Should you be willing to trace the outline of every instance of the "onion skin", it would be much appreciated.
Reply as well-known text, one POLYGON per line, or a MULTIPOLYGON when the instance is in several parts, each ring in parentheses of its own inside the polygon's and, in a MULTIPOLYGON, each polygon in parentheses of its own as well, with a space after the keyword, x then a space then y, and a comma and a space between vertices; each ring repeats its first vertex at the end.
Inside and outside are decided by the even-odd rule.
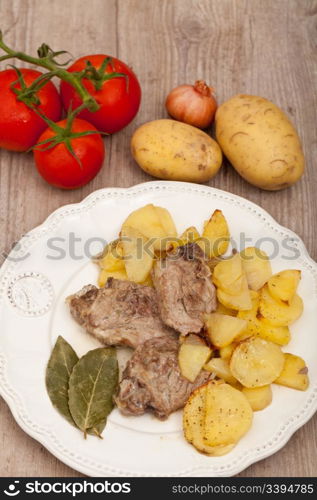
POLYGON ((193 85, 184 84, 173 89, 167 96, 165 106, 170 116, 177 120, 202 129, 207 128, 213 121, 217 107, 217 103, 213 94, 213 89, 207 86, 205 82, 201 80, 199 80, 193 85))

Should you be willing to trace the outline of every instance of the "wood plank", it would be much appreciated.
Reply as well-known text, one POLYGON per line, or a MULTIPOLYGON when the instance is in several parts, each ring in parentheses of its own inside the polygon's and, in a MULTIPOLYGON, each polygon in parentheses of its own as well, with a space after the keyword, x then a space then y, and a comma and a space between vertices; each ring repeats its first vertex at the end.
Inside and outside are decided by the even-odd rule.
MULTIPOLYGON (((118 57, 131 64, 142 82, 143 98, 140 112, 134 122, 121 132, 105 139, 108 154, 103 170, 92 183, 77 191, 65 192, 53 189, 42 181, 34 168, 31 154, 23 155, 0 151, 0 248, 3 253, 26 232, 43 221, 54 209, 67 203, 77 202, 96 189, 107 186, 128 186, 151 179, 132 160, 129 150, 130 137, 135 127, 146 121, 166 116, 163 99, 174 85, 203 78, 216 88, 219 103, 239 92, 259 94, 268 97, 285 110, 296 125, 302 139, 306 157, 307 170, 302 180, 290 189, 277 193, 265 192, 249 185, 237 175, 231 167, 225 166, 209 184, 245 197, 267 209, 276 220, 295 231, 304 241, 312 257, 317 259, 316 233, 317 141, 315 120, 317 108, 317 83, 315 34, 317 10, 317 0, 275 0, 168 0, 89 0, 89 9, 85 0, 0 0, 0 19, 8 43, 27 51, 34 51, 44 39, 55 48, 65 48, 77 57, 88 53, 105 52, 118 57)), ((79 474, 59 462, 39 444, 24 434, 15 423, 5 403, 0 400, 2 459, 0 465, 0 476, 78 476, 79 474)), ((280 452, 248 468, 240 476, 317 476, 315 449, 317 426, 316 416, 297 433, 280 452)))

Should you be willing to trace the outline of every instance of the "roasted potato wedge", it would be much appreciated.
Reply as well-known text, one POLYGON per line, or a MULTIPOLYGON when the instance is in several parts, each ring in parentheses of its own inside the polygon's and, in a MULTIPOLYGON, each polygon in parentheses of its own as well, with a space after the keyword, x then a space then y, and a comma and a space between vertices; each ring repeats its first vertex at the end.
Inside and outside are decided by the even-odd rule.
POLYGON ((176 229, 172 218, 167 210, 163 208, 154 206, 153 204, 148 204, 132 212, 123 223, 122 230, 126 227, 132 228, 138 231, 148 239, 154 239, 153 248, 158 251, 164 251, 169 245, 171 240, 177 236, 176 229))
POLYGON ((294 297, 301 277, 301 271, 297 270, 285 270, 276 274, 269 279, 267 284, 269 292, 274 299, 278 301, 284 301, 289 303, 294 297))
POLYGON ((98 279, 98 285, 100 288, 104 287, 107 281, 110 277, 117 279, 124 280, 128 280, 128 277, 125 269, 116 271, 108 271, 104 269, 101 269, 98 279))
POLYGON ((201 237, 196 227, 192 226, 190 227, 189 227, 182 233, 180 237, 181 243, 183 245, 190 243, 192 243, 200 239, 201 237))
POLYGON ((267 340, 277 344, 283 346, 288 344, 291 338, 291 334, 288 326, 274 326, 268 321, 264 318, 258 319, 258 332, 259 336, 267 340))
POLYGON ((207 329, 208 336, 211 342, 214 346, 219 348, 224 347, 232 343, 235 338, 246 328, 247 322, 243 319, 237 317, 215 313, 205 314, 204 319, 205 325, 207 329))
POLYGON ((237 311, 226 307, 218 301, 217 303, 217 307, 215 312, 218 312, 216 313, 232 316, 237 316, 237 311))
POLYGON ((212 215, 210 219, 204 223, 204 229, 202 235, 202 239, 200 243, 201 248, 204 250, 205 254, 209 259, 220 256, 226 252, 228 248, 230 240, 230 235, 228 225, 226 220, 221 210, 215 210, 212 215))
POLYGON ((221 358, 229 361, 237 344, 236 343, 232 343, 224 347, 220 348, 219 350, 219 354, 221 358))
POLYGON ((257 335, 259 330, 259 321, 257 317, 260 298, 259 292, 250 289, 250 295, 252 307, 248 310, 239 310, 237 317, 243 319, 247 322, 245 330, 241 334, 238 338, 238 340, 242 340, 253 335, 257 335))
POLYGON ((164 231, 166 236, 173 238, 177 235, 177 233, 175 225, 171 215, 167 209, 162 207, 156 206, 155 205, 155 210, 162 227, 164 231))
POLYGON ((182 376, 189 380, 190 382, 194 382, 196 378, 205 364, 211 356, 212 351, 204 342, 201 338, 196 335, 190 335, 187 337, 185 337, 184 341, 180 345, 178 357, 179 365, 182 376))
POLYGON ((284 355, 279 346, 271 342, 265 340, 259 337, 251 337, 239 343, 232 355, 230 362, 230 369, 234 377, 244 386, 250 388, 258 387, 270 384, 277 379, 281 373, 284 365, 284 355))
POLYGON ((240 253, 243 268, 246 275, 247 280, 249 288, 256 291, 260 289, 268 280, 272 275, 272 271, 270 261, 266 253, 258 248, 254 247, 248 247, 241 251, 240 253))
POLYGON ((271 404, 272 400, 272 392, 271 385, 260 386, 262 387, 249 388, 243 387, 242 391, 248 400, 253 411, 260 411, 264 409, 271 404))
POLYGON ((249 290, 247 288, 242 292, 238 295, 232 295, 225 292, 219 288, 217 290, 217 298, 225 307, 239 311, 244 310, 250 310, 252 306, 249 290))
POLYGON ((211 381, 206 385, 206 401, 204 427, 204 440, 208 446, 222 446, 237 443, 249 429, 252 423, 253 413, 250 405, 247 399, 242 392, 225 383, 223 384, 218 384, 211 381))
POLYGON ((103 269, 107 271, 121 271, 125 269, 124 261, 123 259, 122 250, 119 239, 118 239, 108 244, 101 255, 94 259, 97 264, 103 269))
POLYGON ((261 289, 261 293, 259 309, 261 315, 273 325, 278 326, 288 326, 294 322, 302 315, 303 309, 303 302, 299 295, 295 294, 292 299, 288 303, 278 300, 274 299, 270 293, 267 284, 261 289))
POLYGON ((221 261, 215 266, 213 273, 212 279, 214 283, 217 287, 221 289, 228 294, 235 295, 240 294, 247 285, 244 272, 242 266, 241 256, 237 253, 229 258, 221 261))
POLYGON ((149 246, 145 246, 148 240, 145 236, 136 229, 128 226, 123 226, 121 232, 121 242, 123 250, 124 260, 126 272, 128 279, 137 283, 143 283, 148 277, 153 265, 154 257, 153 249, 149 246))
POLYGON ((299 390, 304 391, 309 387, 308 369, 304 360, 300 357, 289 353, 284 353, 284 365, 282 371, 277 379, 275 379, 274 383, 280 385, 299 390))
POLYGON ((205 370, 215 374, 215 375, 231 385, 237 385, 238 383, 237 379, 232 375, 230 368, 229 363, 227 359, 219 358, 212 358, 208 363, 203 366, 205 370))
POLYGON ((220 456, 230 452, 235 444, 215 446, 208 446, 205 441, 204 436, 204 423, 205 417, 206 395, 206 385, 203 385, 194 391, 189 398, 184 408, 183 417, 183 427, 186 440, 196 448, 200 452, 210 456, 220 456))

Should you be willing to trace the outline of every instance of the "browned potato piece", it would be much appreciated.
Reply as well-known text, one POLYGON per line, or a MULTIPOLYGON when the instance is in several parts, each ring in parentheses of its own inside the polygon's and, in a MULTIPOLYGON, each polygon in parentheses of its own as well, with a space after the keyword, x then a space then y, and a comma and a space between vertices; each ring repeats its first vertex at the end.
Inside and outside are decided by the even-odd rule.
POLYGON ((212 358, 208 363, 204 365, 204 369, 213 373, 218 377, 220 378, 229 384, 234 386, 238 384, 238 382, 232 374, 230 370, 229 361, 225 359, 219 358, 212 358))
POLYGON ((228 248, 230 239, 230 235, 228 225, 226 220, 221 210, 215 210, 209 220, 205 222, 201 242, 199 242, 200 246, 204 250, 205 254, 209 259, 220 256, 226 252, 228 248))
POLYGON ((282 371, 284 364, 284 355, 279 346, 273 343, 258 337, 251 337, 239 343, 232 355, 230 362, 230 368, 233 375, 243 386, 250 388, 258 387, 270 384, 275 381, 282 371))
POLYGON ((278 273, 271 277, 268 281, 268 289, 271 295, 275 300, 289 302, 293 299, 297 289, 299 282, 301 278, 301 271, 297 270, 285 270, 278 273))
POLYGON ((248 400, 253 411, 260 411, 264 409, 271 404, 272 400, 272 392, 271 385, 265 385, 265 386, 253 388, 249 388, 243 387, 242 391, 248 400))
POLYGON ((274 326, 268 321, 264 318, 258 319, 258 332, 259 336, 263 338, 279 345, 283 346, 288 344, 291 338, 290 330, 288 326, 274 326))
POLYGON ((219 349, 219 354, 221 358, 226 360, 230 360, 231 356, 232 356, 233 352, 237 345, 236 343, 232 343, 227 346, 219 349))
POLYGON ((157 207, 152 204, 148 204, 130 213, 126 220, 124 221, 121 232, 125 230, 126 227, 136 230, 148 239, 154 239, 153 248, 158 251, 163 250, 169 246, 169 242, 177 236, 175 225, 169 212, 165 208, 157 207))
POLYGON ((143 283, 148 277, 153 265, 154 259, 153 248, 151 252, 144 249, 148 239, 136 229, 128 226, 123 226, 121 232, 124 261, 127 275, 129 280, 138 283, 143 283))
POLYGON ((232 343, 233 340, 246 328, 247 322, 243 319, 237 317, 215 313, 205 314, 204 319, 207 330, 208 336, 212 344, 216 347, 224 347, 232 343))
POLYGON ((231 257, 227 259, 221 261, 215 266, 212 277, 214 284, 228 294, 235 295, 240 294, 247 286, 245 275, 242 266, 241 256, 237 253, 231 257))
POLYGON ((188 243, 192 243, 200 239, 201 237, 196 227, 192 226, 188 228, 181 234, 180 239, 182 244, 184 245, 188 243))
POLYGON ((104 269, 101 269, 98 280, 98 286, 100 287, 104 287, 109 277, 122 280, 127 280, 128 278, 127 274, 125 270, 125 269, 117 271, 108 271, 104 269))
POLYGON ((252 305, 251 299, 250 297, 250 293, 247 287, 239 294, 235 295, 229 294, 225 292, 220 288, 217 289, 217 297, 219 301, 226 307, 240 311, 241 310, 247 310, 251 309, 252 305))
POLYGON ((206 395, 206 385, 203 385, 194 391, 189 398, 184 408, 183 417, 183 427, 186 440, 196 448, 200 452, 210 456, 220 456, 230 452, 233 448, 235 444, 215 446, 208 446, 205 441, 204 436, 204 423, 205 417, 206 395))
POLYGON ((189 380, 190 382, 194 382, 196 378, 205 364, 211 356, 212 351, 204 342, 201 338, 196 335, 190 335, 187 337, 185 337, 184 341, 180 345, 178 357, 179 365, 182 376, 189 380))
POLYGON ((122 254, 122 250, 119 239, 117 239, 107 245, 102 254, 93 260, 99 265, 99 268, 109 271, 121 271, 125 269, 124 261, 122 254))
POLYGON ((299 390, 305 391, 309 386, 308 369, 304 360, 300 357, 289 353, 284 354, 285 361, 282 372, 279 376, 274 382, 279 385, 287 386, 287 387, 299 390))
POLYGON ((206 403, 204 427, 204 435, 206 444, 210 446, 221 446, 235 443, 239 441, 252 425, 253 413, 250 405, 247 399, 242 392, 225 383, 220 384, 208 382, 206 392, 206 403))
POLYGON ((253 335, 257 335, 259 331, 259 321, 257 317, 260 298, 259 292, 251 290, 250 294, 252 306, 249 310, 239 311, 237 317, 246 320, 247 324, 245 329, 239 337, 239 340, 242 340, 253 335))
POLYGON ((242 263, 243 268, 246 274, 248 285, 252 290, 259 290, 268 280, 272 276, 272 271, 270 261, 266 253, 258 248, 254 247, 249 247, 240 252, 242 263))
POLYGON ((237 316, 237 311, 226 307, 218 301, 216 311, 217 313, 232 316, 237 316))
POLYGON ((288 326, 298 319, 301 315, 303 311, 303 301, 296 293, 289 303, 286 303, 280 300, 278 301, 272 297, 266 284, 261 290, 261 296, 260 301, 259 310, 262 316, 266 319, 272 324, 276 326, 288 326))

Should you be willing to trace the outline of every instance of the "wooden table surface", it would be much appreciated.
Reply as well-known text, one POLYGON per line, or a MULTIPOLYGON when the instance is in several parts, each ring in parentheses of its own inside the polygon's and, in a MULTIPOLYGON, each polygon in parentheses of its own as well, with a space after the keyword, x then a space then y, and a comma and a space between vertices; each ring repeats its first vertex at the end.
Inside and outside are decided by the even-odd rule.
MULTIPOLYGON (((268 210, 277 221, 293 230, 304 240, 312 257, 317 260, 316 230, 317 206, 317 137, 316 133, 317 99, 316 31, 317 21, 317 0, 88 0, 0 0, 0 24, 8 44, 31 53, 44 41, 56 49, 67 49, 76 57, 92 53, 106 53, 120 58, 133 67, 141 82, 143 93, 141 109, 136 119, 126 129, 106 139, 107 157, 102 172, 88 185, 77 191, 65 192, 52 188, 39 177, 34 167, 31 154, 15 154, 0 150, 0 250, 5 253, 23 234, 39 224, 56 208, 68 203, 77 202, 96 189, 108 186, 129 186, 152 179, 137 167, 128 151, 131 133, 141 123, 166 116, 164 99, 169 90, 178 84, 194 82, 198 78, 204 78, 217 89, 219 103, 237 93, 250 93, 267 97, 285 110, 295 124, 302 139, 308 168, 302 180, 293 187, 281 192, 264 192, 244 182, 230 167, 224 167, 209 184, 247 198, 268 210)), ((5 402, 0 400, 1 476, 79 476, 77 472, 64 465, 18 427, 5 402)), ((240 476, 317 476, 316 448, 317 436, 317 416, 298 431, 280 452, 248 468, 240 476)))

